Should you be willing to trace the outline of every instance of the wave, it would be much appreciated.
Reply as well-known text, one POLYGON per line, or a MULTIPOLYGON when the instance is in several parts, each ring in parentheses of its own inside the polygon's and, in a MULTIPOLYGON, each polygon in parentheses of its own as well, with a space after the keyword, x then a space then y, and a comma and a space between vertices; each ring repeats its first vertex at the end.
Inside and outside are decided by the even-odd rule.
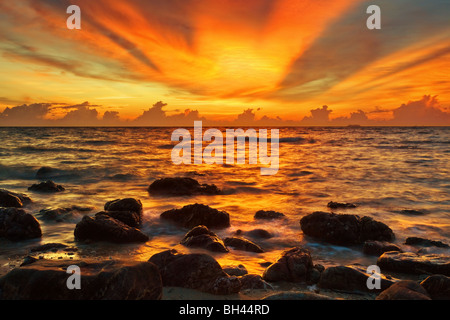
POLYGON ((13 150, 21 151, 20 152, 31 153, 52 152, 96 152, 96 150, 90 149, 80 148, 60 147, 37 147, 29 145, 25 146, 17 147, 13 150))

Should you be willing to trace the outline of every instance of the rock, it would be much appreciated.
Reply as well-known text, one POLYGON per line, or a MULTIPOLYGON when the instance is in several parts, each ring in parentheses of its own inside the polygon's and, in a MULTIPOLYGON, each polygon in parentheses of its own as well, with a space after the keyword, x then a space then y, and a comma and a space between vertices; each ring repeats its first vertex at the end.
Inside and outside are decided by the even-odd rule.
POLYGON ((256 212, 254 216, 254 219, 264 219, 268 220, 279 219, 285 218, 285 215, 282 213, 270 210, 266 211, 267 210, 260 210, 256 212))
POLYGON ((105 203, 104 208, 105 211, 129 211, 137 213, 138 215, 142 215, 143 209, 143 207, 141 201, 137 199, 131 198, 125 198, 121 199, 116 199, 105 203))
POLYGON ((191 254, 182 254, 173 249, 158 253, 152 256, 148 261, 157 265, 161 273, 163 286, 184 287, 214 294, 226 295, 239 292, 242 285, 240 281, 237 277, 230 276, 225 273, 218 262, 210 255, 197 253, 191 254))
POLYGON ((356 266, 337 266, 326 268, 322 273, 318 285, 320 288, 356 292, 378 292, 387 288, 395 282, 384 277, 386 276, 381 275, 380 284, 381 289, 369 289, 367 285, 367 280, 372 275, 368 273, 363 268, 356 266))
POLYGON ((135 300, 162 299, 162 282, 158 268, 150 262, 131 262, 110 260, 103 262, 88 260, 81 261, 77 260, 49 260, 41 259, 30 264, 12 270, 0 279, 1 299, 8 300, 135 300), (66 283, 70 275, 66 271, 71 264, 80 267, 81 290, 69 290, 66 283))
POLYGON ((386 252, 379 257, 376 264, 383 270, 388 270, 398 272, 416 274, 442 274, 450 277, 450 255, 428 254, 420 255, 410 252, 392 252, 386 252))
POLYGON ((164 220, 168 220, 186 228, 192 228, 198 225, 203 225, 209 228, 226 228, 230 226, 230 221, 229 214, 226 212, 217 210, 206 205, 195 203, 197 204, 187 205, 180 209, 173 209, 163 212, 159 217, 164 220))
POLYGON ((293 282, 304 282, 308 281, 310 272, 313 267, 312 259, 309 250, 297 247, 284 251, 281 256, 277 261, 266 268, 263 274, 263 280, 270 282, 284 281, 293 282))
POLYGON ((60 192, 65 190, 65 188, 63 186, 55 184, 53 181, 49 180, 45 181, 47 182, 42 182, 38 184, 34 184, 28 188, 28 190, 38 192, 43 192, 47 193, 54 192, 60 192))
POLYGON ((395 212, 406 215, 410 215, 414 216, 423 215, 427 213, 428 212, 423 211, 420 211, 412 209, 402 209, 404 210, 395 211, 395 212))
POLYGON ((44 166, 40 168, 39 168, 36 173, 36 179, 42 180, 49 179, 58 178, 66 175, 66 173, 62 170, 54 168, 48 166, 44 166))
POLYGON ((125 224, 129 226, 134 228, 138 228, 141 224, 141 219, 138 213, 131 211, 102 211, 97 213, 96 212, 95 216, 101 215, 105 215, 113 218, 120 221, 125 224))
POLYGON ((406 245, 416 245, 423 246, 427 247, 432 246, 443 248, 450 248, 450 246, 447 244, 440 241, 433 240, 417 237, 408 237, 405 242, 406 245))
POLYGON ((433 300, 450 300, 450 278, 443 275, 435 274, 437 275, 432 275, 423 280, 420 284, 427 292, 433 300))
POLYGON ((398 246, 392 243, 384 241, 378 241, 368 240, 364 242, 363 251, 366 254, 370 255, 379 256, 383 254, 385 252, 391 251, 395 251, 402 252, 403 250, 398 246))
POLYGON ((264 252, 264 251, 261 247, 249 240, 244 238, 238 237, 228 237, 224 239, 224 242, 226 246, 234 248, 235 250, 239 250, 251 252, 260 253, 264 252))
POLYGON ((334 209, 344 208, 345 209, 350 208, 354 208, 358 207, 354 204, 350 203, 343 203, 330 201, 327 205, 327 207, 334 209))
POLYGON ((396 282, 387 289, 380 293, 376 298, 376 300, 431 300, 431 299, 426 291, 420 284, 415 281, 409 280, 404 280, 396 282))
POLYGON ((232 265, 222 266, 222 268, 228 275, 233 276, 242 276, 248 274, 248 272, 244 265, 240 264, 238 265, 232 265))
POLYGON ((209 231, 209 229, 205 226, 200 225, 195 227, 188 232, 181 241, 180 243, 188 247, 199 247, 215 252, 227 252, 229 251, 222 240, 213 232, 209 231))
POLYGON ((0 208, 0 238, 3 237, 13 241, 17 241, 35 238, 40 238, 42 235, 40 224, 34 216, 26 212, 22 209, 14 208, 0 208))
POLYGON ((264 300, 336 300, 332 298, 327 296, 315 293, 310 292, 292 291, 284 291, 286 292, 282 292, 271 294, 261 299, 264 300))
POLYGON ((77 240, 109 241, 110 242, 120 243, 139 242, 145 242, 149 240, 148 236, 144 234, 139 230, 137 228, 131 227, 120 221, 107 215, 101 214, 94 217, 84 216, 82 220, 77 224, 74 231, 74 235, 77 240))
POLYGON ((30 249, 30 252, 39 252, 52 251, 56 251, 59 249, 67 248, 68 246, 64 244, 60 243, 48 243, 34 247, 30 249))
POLYGON ((306 235, 321 239, 328 242, 341 245, 347 245, 360 244, 367 240, 392 241, 395 237, 393 232, 388 226, 369 217, 365 217, 361 218, 357 215, 343 214, 338 214, 318 211, 303 217, 300 221, 301 229, 306 235))
POLYGON ((268 239, 273 237, 273 235, 269 232, 267 230, 261 229, 254 229, 252 230, 251 230, 243 232, 242 230, 238 230, 236 231, 236 235, 241 235, 243 234, 252 238, 261 239, 268 239))
POLYGON ((13 207, 20 208, 32 202, 30 198, 26 195, 18 193, 15 193, 4 189, 0 189, 0 207, 13 207))
POLYGON ((248 290, 257 289, 272 290, 274 289, 272 285, 263 280, 261 276, 256 274, 247 274, 240 277, 240 280, 242 284, 241 290, 248 290))
POLYGON ((38 259, 34 257, 30 256, 26 256, 23 261, 20 265, 21 266, 23 266, 31 264, 37 261, 38 261, 38 259))
POLYGON ((37 218, 44 221, 51 221, 60 222, 69 221, 75 219, 77 215, 75 214, 78 212, 84 212, 94 210, 90 207, 82 207, 74 205, 75 206, 63 208, 49 208, 41 209, 36 215, 37 218))
POLYGON ((149 187, 148 190, 149 193, 155 195, 178 196, 189 195, 187 196, 196 195, 214 195, 221 194, 221 191, 214 184, 210 185, 206 184, 201 184, 196 180, 191 178, 185 177, 175 177, 173 178, 163 178, 155 180, 149 187))

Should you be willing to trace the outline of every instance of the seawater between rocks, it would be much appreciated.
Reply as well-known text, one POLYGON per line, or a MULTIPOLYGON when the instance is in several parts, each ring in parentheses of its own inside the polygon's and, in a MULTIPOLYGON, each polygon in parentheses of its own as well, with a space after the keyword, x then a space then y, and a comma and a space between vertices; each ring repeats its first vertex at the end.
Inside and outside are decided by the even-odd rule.
POLYGON ((76 252, 50 252, 40 255, 48 259, 95 257, 102 259, 148 260, 154 253, 173 248, 183 252, 206 252, 199 249, 186 248, 179 243, 187 230, 160 220, 159 215, 169 209, 195 203, 201 203, 230 213, 231 227, 214 231, 222 238, 233 235, 238 230, 266 229, 274 236, 269 239, 253 240, 264 249, 265 253, 252 253, 230 249, 229 253, 210 253, 223 265, 243 264, 250 273, 261 273, 265 268, 260 263, 274 262, 283 250, 296 246, 303 246, 310 250, 314 263, 329 265, 360 263, 364 266, 375 264, 376 257, 363 255, 361 246, 350 247, 331 245, 303 235, 299 223, 300 218, 315 211, 330 211, 326 204, 330 201, 357 203, 358 208, 333 211, 369 216, 390 226, 396 236, 395 243, 403 244, 407 236, 415 236, 448 242, 450 235, 450 127, 304 127, 299 128, 280 128, 280 168, 275 176, 261 176, 259 165, 174 165, 171 160, 171 150, 176 143, 169 141, 174 128, 0 128, 0 187, 15 192, 25 193, 33 199, 33 204, 25 209, 37 217, 44 233, 41 239, 16 242, 0 239, 0 275, 20 264, 32 247, 49 242, 59 242, 78 248, 76 252), (73 230, 84 214, 92 215, 102 210, 106 201, 126 197, 140 199, 144 208, 144 222, 141 230, 151 238, 144 244, 81 243, 74 240, 73 230), (148 185, 159 177, 189 176, 202 183, 215 184, 224 191, 222 195, 182 197, 153 197, 147 191, 148 185), (65 188, 63 192, 46 194, 27 191, 28 186, 46 179, 37 179, 36 173, 43 165, 54 169, 51 179, 65 188), (74 206, 91 207, 92 211, 78 212, 61 222, 40 220, 38 211, 47 208, 65 208, 74 206), (285 214, 286 219, 268 221, 253 219, 257 210, 274 210, 285 214))

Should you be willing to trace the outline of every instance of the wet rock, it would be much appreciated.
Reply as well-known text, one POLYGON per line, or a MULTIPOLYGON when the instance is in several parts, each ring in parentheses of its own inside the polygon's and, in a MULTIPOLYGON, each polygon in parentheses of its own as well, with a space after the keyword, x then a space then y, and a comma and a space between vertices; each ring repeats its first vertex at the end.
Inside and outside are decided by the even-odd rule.
POLYGON ((189 195, 187 196, 196 195, 214 195, 221 194, 221 191, 214 184, 210 185, 206 184, 200 184, 197 180, 187 177, 176 177, 172 178, 163 178, 155 180, 149 187, 148 190, 149 193, 155 195, 178 196, 189 195))
POLYGON ((272 290, 274 289, 272 285, 271 285, 267 282, 263 280, 261 276, 256 274, 247 274, 240 277, 240 280, 242 284, 241 290, 248 290, 257 289, 272 290))
POLYGON ((303 248, 295 247, 294 248, 284 251, 281 256, 277 261, 266 268, 263 274, 263 280, 270 282, 284 281, 293 282, 304 282, 308 281, 310 272, 313 267, 312 259, 309 250, 303 248))
POLYGON ((237 277, 230 276, 225 273, 218 262, 212 256, 205 254, 182 254, 173 249, 158 253, 152 256, 148 261, 157 265, 161 273, 163 286, 169 286, 189 288, 198 290, 214 294, 226 295, 239 292, 242 285, 240 281, 237 277))
POLYGON ((426 247, 433 246, 441 248, 450 248, 450 246, 447 244, 440 241, 433 240, 417 237, 408 237, 405 242, 406 245, 415 245, 424 246, 426 247))
POLYGON ((148 236, 144 234, 138 229, 130 226, 114 218, 104 214, 99 214, 94 217, 84 216, 82 220, 77 224, 74 231, 74 235, 77 240, 107 241, 118 243, 141 242, 145 242, 149 240, 148 236))
POLYGON ((27 195, 13 192, 4 189, 0 189, 0 207, 13 207, 20 208, 32 202, 30 198, 27 195))
POLYGON ((65 190, 65 188, 63 186, 55 184, 53 181, 49 180, 45 181, 38 184, 33 184, 32 186, 28 187, 28 190, 38 192, 50 193, 55 192, 60 192, 65 190))
POLYGON ((387 289, 380 293, 376 298, 376 300, 431 300, 427 292, 418 282, 410 280, 404 280, 396 282, 387 289))
POLYGON ((49 260, 41 259, 30 264, 14 269, 0 279, 1 299, 8 300, 135 300, 162 299, 162 282, 158 268, 150 262, 130 262, 110 260, 103 262, 88 260, 81 261, 77 260, 49 260), (80 267, 81 285, 81 290, 68 290, 66 283, 70 275, 66 271, 71 264, 80 267))
POLYGON ((263 298, 262 300, 336 300, 332 298, 325 295, 310 292, 292 291, 284 291, 286 292, 282 292, 271 294, 263 298))
POLYGON ((251 252, 260 253, 264 252, 264 251, 261 247, 249 240, 241 237, 228 237, 224 239, 224 242, 226 246, 234 248, 235 250, 239 250, 251 252))
POLYGON ((423 280, 420 284, 427 292, 433 300, 450 300, 450 278, 443 275, 435 274, 437 275, 432 275, 423 280))
POLYGON ((36 179, 42 180, 47 179, 59 178, 60 177, 66 175, 64 171, 56 168, 53 168, 48 166, 44 166, 40 168, 39 168, 36 173, 36 179))
POLYGON ((256 212, 254 216, 254 219, 264 219, 268 220, 279 219, 285 218, 285 215, 282 213, 271 210, 260 210, 256 212))
POLYGON ((183 227, 188 228, 192 228, 198 225, 203 225, 209 228, 226 228, 230 226, 230 221, 229 214, 226 212, 217 210, 206 205, 195 203, 197 204, 187 205, 180 209, 173 209, 163 212, 160 216, 161 219, 170 221, 175 223, 183 227))
POLYGON ((31 264, 37 261, 38 261, 38 259, 34 257, 30 256, 26 256, 23 261, 20 265, 21 266, 23 266, 31 264))
POLYGON ((213 232, 209 231, 209 229, 205 226, 200 225, 195 227, 188 232, 181 241, 180 243, 188 247, 198 247, 206 249, 210 251, 217 252, 227 252, 229 251, 223 241, 213 232))
POLYGON ((143 207, 141 201, 137 199, 131 198, 126 198, 122 199, 116 199, 105 203, 104 208, 105 211, 129 211, 137 213, 139 215, 141 215, 143 211, 143 207))
POLYGON ((380 241, 368 240, 364 242, 363 251, 366 254, 370 255, 379 256, 383 254, 385 252, 391 251, 395 251, 402 252, 403 250, 398 246, 392 243, 384 241, 380 241))
POLYGON ((95 216, 101 215, 105 215, 113 218, 120 221, 125 224, 131 227, 138 228, 141 224, 141 219, 139 214, 135 212, 129 211, 102 211, 97 213, 96 212, 95 216))
POLYGON ((232 265, 222 266, 223 269, 228 275, 233 276, 242 276, 248 274, 248 272, 244 265, 240 264, 238 265, 232 265))
POLYGON ((327 268, 324 270, 320 278, 318 285, 321 288, 355 292, 375 292, 386 289, 395 282, 387 278, 381 274, 380 285, 381 289, 369 289, 367 285, 367 280, 371 275, 364 270, 364 268, 356 266, 336 266, 327 268))
POLYGON ((13 241, 17 241, 35 238, 40 238, 42 235, 40 224, 34 216, 26 212, 22 209, 14 208, 0 208, 0 238, 3 237, 13 241))
POLYGON ((437 254, 427 254, 421 255, 410 252, 392 252, 386 252, 378 258, 377 265, 383 270, 387 270, 404 273, 419 274, 442 274, 450 277, 450 256, 437 254))
POLYGON ((393 231, 386 225, 371 218, 366 216, 361 218, 357 215, 345 214, 338 214, 318 211, 303 217, 300 221, 301 229, 305 234, 334 244, 345 245, 360 244, 367 240, 392 241, 395 237, 393 231))
POLYGON ((255 229, 251 230, 243 232, 241 230, 237 230, 235 235, 239 235, 243 234, 252 238, 259 239, 268 239, 273 237, 273 236, 269 231, 262 229, 255 229))
POLYGON ((358 207, 354 204, 350 203, 343 203, 330 201, 327 205, 327 207, 334 209, 339 209, 343 208, 344 209, 350 208, 354 208, 358 207))

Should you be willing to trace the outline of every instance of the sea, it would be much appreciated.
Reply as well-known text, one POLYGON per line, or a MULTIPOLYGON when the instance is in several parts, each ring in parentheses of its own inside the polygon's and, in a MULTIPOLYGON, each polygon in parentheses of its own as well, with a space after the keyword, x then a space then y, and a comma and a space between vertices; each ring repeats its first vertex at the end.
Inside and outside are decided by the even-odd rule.
MULTIPOLYGON (((279 171, 273 175, 261 175, 260 164, 174 164, 171 158, 172 149, 178 143, 170 141, 174 128, 132 127, 0 127, 0 188, 28 195, 34 202, 24 209, 38 218, 43 232, 42 238, 16 242, 0 239, 0 275, 20 265, 32 248, 45 243, 62 243, 75 248, 75 252, 56 252, 38 253, 40 259, 81 259, 86 258, 146 261, 154 254, 170 248, 182 252, 205 252, 214 256, 221 265, 244 265, 250 273, 262 274, 268 262, 274 262, 284 250, 297 246, 309 249, 314 262, 325 266, 357 264, 367 266, 375 264, 377 257, 365 255, 361 246, 344 246, 332 245, 303 234, 299 222, 302 217, 316 211, 329 211, 369 216, 388 225, 395 233, 395 243, 410 251, 418 250, 403 244, 411 235, 450 243, 450 127, 287 127, 279 128, 279 171), (216 253, 182 246, 179 242, 189 230, 161 220, 159 215, 164 211, 198 202, 229 213, 231 227, 213 231, 221 238, 232 236, 239 230, 264 229, 272 234, 273 238, 252 240, 264 249, 264 253, 253 253, 232 249, 227 253, 216 253), (141 230, 151 238, 146 243, 122 244, 103 242, 79 242, 74 239, 74 228, 84 215, 92 215, 102 210, 107 201, 128 197, 139 199, 144 206, 144 220, 141 230), (166 177, 192 177, 201 183, 214 184, 224 191, 221 195, 207 195, 171 197, 150 195, 147 190, 152 181, 166 177), (27 190, 30 185, 43 181, 35 175, 41 167, 51 167, 55 173, 51 180, 64 187, 66 191, 55 193, 39 193, 27 190), (51 208, 64 208, 73 206, 87 208, 62 221, 47 221, 40 218, 39 210, 51 208), (274 210, 284 214, 286 219, 270 220, 258 220, 253 217, 258 210, 274 210), (326 204, 331 201, 355 203, 357 208, 332 210, 326 204)), ((224 132, 227 128, 217 128, 224 132)))

